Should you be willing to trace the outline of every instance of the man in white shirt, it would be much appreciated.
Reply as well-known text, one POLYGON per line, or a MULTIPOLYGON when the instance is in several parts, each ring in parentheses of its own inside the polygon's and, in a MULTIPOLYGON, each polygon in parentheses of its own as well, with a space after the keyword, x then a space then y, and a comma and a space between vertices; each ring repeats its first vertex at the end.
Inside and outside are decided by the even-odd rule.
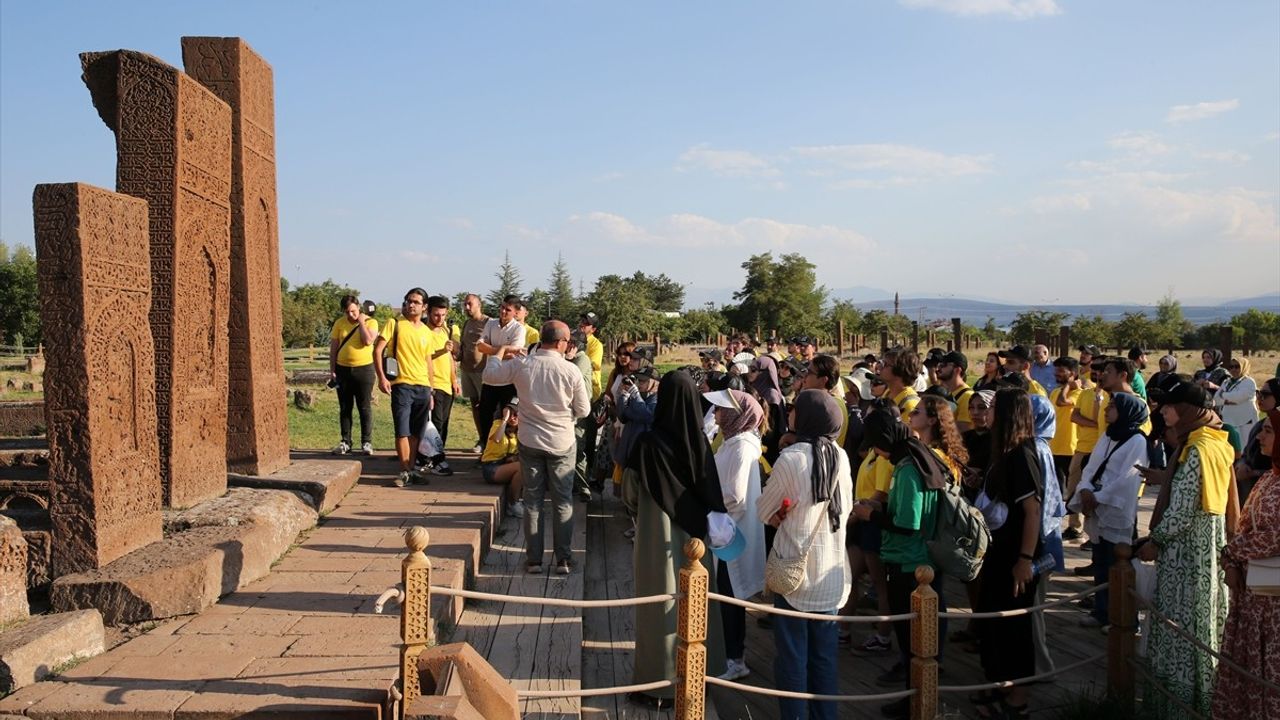
POLYGON ((553 547, 557 574, 568 575, 571 571, 571 547, 573 524, 573 486, 576 452, 575 422, 590 412, 590 393, 581 371, 564 357, 570 338, 569 326, 559 321, 549 321, 542 326, 539 346, 532 354, 524 355, 522 345, 498 348, 508 358, 497 367, 484 370, 486 383, 511 384, 520 399, 521 420, 518 432, 519 454, 524 481, 525 527, 528 573, 541 573, 544 547, 542 512, 543 500, 549 485, 555 509, 553 520, 553 547))
POLYGON ((498 409, 504 407, 517 394, 510 382, 498 382, 492 379, 491 373, 513 354, 524 349, 525 327, 516 316, 522 304, 517 296, 507 296, 500 305, 498 318, 488 319, 475 350, 485 356, 479 412, 479 420, 486 428, 491 424, 498 409))

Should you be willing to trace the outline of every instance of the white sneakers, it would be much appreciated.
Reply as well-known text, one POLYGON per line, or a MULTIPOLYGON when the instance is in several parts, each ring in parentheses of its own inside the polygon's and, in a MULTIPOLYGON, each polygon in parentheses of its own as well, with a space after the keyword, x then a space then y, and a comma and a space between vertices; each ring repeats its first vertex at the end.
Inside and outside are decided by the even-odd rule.
POLYGON ((746 677, 752 672, 747 666, 744 659, 728 659, 726 662, 726 672, 718 677, 719 679, 729 681, 737 680, 746 677))

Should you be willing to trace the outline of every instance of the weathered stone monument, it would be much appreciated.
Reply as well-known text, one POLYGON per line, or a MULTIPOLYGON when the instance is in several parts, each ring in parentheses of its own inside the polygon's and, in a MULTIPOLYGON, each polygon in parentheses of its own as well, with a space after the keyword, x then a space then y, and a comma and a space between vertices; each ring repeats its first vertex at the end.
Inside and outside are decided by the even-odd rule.
POLYGON ((5 516, 0 515, 0 626, 26 618, 30 615, 27 599, 27 544, 17 523, 5 516))
POLYGON ((252 475, 268 475, 289 465, 289 448, 285 407, 281 400, 285 387, 282 350, 276 183, 273 71, 270 65, 240 38, 185 37, 181 40, 185 72, 227 103, 232 111, 232 146, 228 410, 227 427, 227 460, 231 470, 252 475))
POLYGON ((58 349, 47 358, 45 408, 49 442, 50 512, 53 538, 52 561, 57 575, 93 569, 161 538, 161 493, 157 439, 155 373, 153 343, 148 320, 152 289, 148 247, 147 202, 80 183, 38 185, 34 193, 35 234, 42 323, 49 346, 58 349))
POLYGON ((83 76, 100 116, 117 137, 117 191, 144 199, 148 204, 152 290, 150 323, 154 346, 160 473, 166 506, 186 507, 226 492, 228 319, 230 292, 231 109, 199 82, 154 57, 133 50, 81 53, 83 76))

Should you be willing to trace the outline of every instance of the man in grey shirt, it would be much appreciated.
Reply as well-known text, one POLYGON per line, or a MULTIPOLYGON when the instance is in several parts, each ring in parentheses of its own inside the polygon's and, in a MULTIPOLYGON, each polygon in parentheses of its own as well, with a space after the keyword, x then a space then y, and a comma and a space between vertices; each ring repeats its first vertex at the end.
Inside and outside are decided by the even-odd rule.
POLYGON ((524 481, 525 529, 528 573, 541 573, 544 548, 542 505, 548 486, 551 491, 555 512, 553 519, 553 547, 557 574, 568 575, 571 570, 571 547, 573 523, 573 484, 576 450, 575 421, 588 415, 590 393, 579 369, 565 359, 565 350, 570 341, 570 329, 561 321, 547 321, 542 327, 539 347, 526 356, 519 347, 502 348, 498 354, 511 356, 510 360, 486 370, 485 381, 496 385, 511 383, 520 399, 521 420, 518 432, 519 454, 524 481))

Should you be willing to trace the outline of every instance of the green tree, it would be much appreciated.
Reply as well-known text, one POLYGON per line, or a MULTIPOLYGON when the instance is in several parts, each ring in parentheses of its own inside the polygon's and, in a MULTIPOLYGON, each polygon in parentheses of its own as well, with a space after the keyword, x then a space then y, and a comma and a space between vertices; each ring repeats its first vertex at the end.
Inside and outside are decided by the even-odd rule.
POLYGON ((1242 343, 1252 351, 1259 350, 1271 350, 1280 349, 1280 314, 1251 308, 1244 312, 1231 318, 1230 324, 1234 327, 1239 329, 1242 343))
POLYGON ((651 289, 646 283, 637 281, 634 277, 626 278, 611 274, 598 278, 593 289, 584 299, 584 303, 599 315, 601 323, 599 330, 602 337, 617 339, 628 337, 635 339, 647 338, 655 326, 655 318, 651 308, 652 304, 651 289))
POLYGON ((15 340, 20 336, 25 345, 34 346, 41 342, 40 310, 36 260, 31 250, 24 246, 18 246, 11 253, 5 244, 0 243, 0 337, 0 342, 16 344, 15 340))
POLYGON ((643 282, 649 286, 652 298, 653 309, 660 312, 679 312, 683 309, 685 290, 683 285, 671 279, 664 274, 659 274, 655 276, 647 276, 643 273, 638 272, 633 275, 633 279, 643 282))
POLYGON ((1151 346, 1158 331, 1157 325, 1144 312, 1125 312, 1113 328, 1111 344, 1117 347, 1146 346, 1151 346))
POLYGON ((525 322, 532 327, 539 328, 545 320, 555 317, 555 315, 548 315, 548 309, 552 301, 551 296, 545 291, 536 287, 525 299, 529 312, 525 322))
POLYGON ((804 333, 817 335, 823 324, 822 309, 826 299, 826 289, 816 283, 815 266, 799 254, 785 254, 775 261, 771 252, 751 256, 742 266, 747 275, 742 289, 734 293, 734 299, 741 303, 729 318, 735 327, 745 330, 776 328, 784 334, 804 333))
POLYGON ((327 346, 332 325, 340 313, 339 302, 342 296, 349 294, 360 296, 357 290, 339 285, 330 279, 320 283, 303 284, 292 288, 286 278, 281 278, 282 340, 286 347, 304 347, 310 345, 327 346))
POLYGON ((1100 315, 1096 314, 1092 316, 1079 315, 1074 318, 1071 325, 1071 339, 1074 346, 1092 344, 1100 347, 1109 344, 1114 334, 1114 325, 1100 315))
POLYGON ((1006 333, 999 328, 992 316, 988 317, 980 332, 980 336, 984 338, 988 343, 995 344, 1005 340, 1006 333))
POLYGON ((571 327, 576 327, 574 320, 578 312, 576 300, 574 296, 572 279, 562 255, 558 255, 548 282, 550 301, 550 317, 560 319, 569 323, 571 327))
POLYGON ((839 300, 834 302, 826 318, 827 323, 826 331, 834 338, 839 330, 840 323, 844 322, 845 332, 849 334, 857 333, 862 322, 863 315, 850 301, 839 300))
POLYGON ((488 293, 485 297, 486 310, 491 317, 496 317, 498 308, 504 298, 509 295, 520 295, 522 278, 518 270, 510 261, 509 251, 504 251, 504 260, 495 276, 498 281, 498 287, 488 293))
POLYGON ((1056 334, 1068 317, 1068 313, 1054 312, 1043 310, 1029 310, 1016 315, 1009 332, 1010 338, 1016 344, 1030 344, 1034 342, 1036 331, 1042 330, 1051 335, 1056 334))
POLYGON ((1193 330, 1193 326, 1184 316, 1181 303, 1167 294, 1157 305, 1155 321, 1155 335, 1151 342, 1154 347, 1174 348, 1181 344, 1182 338, 1193 330))
POLYGON ((688 311, 684 314, 685 326, 685 333, 678 339, 683 342, 706 343, 714 343, 718 335, 727 331, 728 325, 723 314, 717 310, 711 309, 698 309, 688 311))

